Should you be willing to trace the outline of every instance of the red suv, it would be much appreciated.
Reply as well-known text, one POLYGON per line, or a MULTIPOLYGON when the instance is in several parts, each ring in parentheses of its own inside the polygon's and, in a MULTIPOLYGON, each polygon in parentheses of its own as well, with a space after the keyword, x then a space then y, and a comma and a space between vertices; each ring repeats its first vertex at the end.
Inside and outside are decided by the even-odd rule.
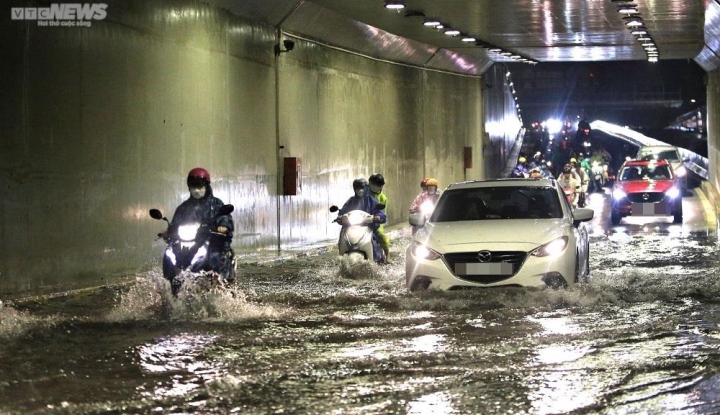
POLYGON ((682 185, 681 178, 675 174, 669 162, 661 158, 661 160, 630 160, 625 162, 620 169, 612 191, 612 201, 611 220, 613 225, 618 225, 624 216, 673 216, 673 223, 682 223, 682 185))

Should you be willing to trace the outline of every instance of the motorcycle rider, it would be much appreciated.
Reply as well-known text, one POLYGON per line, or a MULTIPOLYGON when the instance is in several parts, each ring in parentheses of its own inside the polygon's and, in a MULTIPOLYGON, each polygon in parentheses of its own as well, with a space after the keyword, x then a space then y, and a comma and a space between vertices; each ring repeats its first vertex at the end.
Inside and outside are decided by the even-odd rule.
MULTIPOLYGON (((232 263, 234 254, 231 247, 234 228, 234 223, 231 215, 216 216, 218 210, 224 205, 223 201, 213 195, 210 173, 205 168, 197 167, 189 171, 186 182, 191 196, 177 207, 167 230, 160 235, 168 242, 169 235, 176 235, 180 225, 196 223, 209 225, 209 229, 217 233, 210 235, 208 258, 208 269, 216 272, 222 276, 226 282, 233 282, 234 278, 232 274, 232 263)), ((180 282, 174 280, 174 269, 168 258, 163 256, 163 275, 170 280, 174 290, 179 287, 180 282)))
POLYGON ((568 192, 573 196, 567 196, 574 209, 578 207, 578 194, 580 191, 581 185, 579 181, 574 177, 573 173, 573 169, 570 164, 566 164, 563 168, 562 172, 557 180, 559 185, 563 188, 564 191, 568 191, 566 193, 566 197, 568 192))
POLYGON ((338 212, 338 215, 341 216, 353 210, 361 210, 373 215, 373 223, 371 226, 373 230, 373 237, 372 239, 374 262, 382 262, 383 258, 382 250, 379 245, 377 231, 378 227, 382 224, 386 222, 387 218, 384 211, 377 209, 378 202, 370 193, 368 187, 368 182, 365 178, 354 179, 352 184, 354 195, 349 198, 338 212))
POLYGON ((528 166, 530 170, 537 169, 541 167, 544 163, 542 156, 542 152, 538 151, 534 153, 532 161, 530 161, 529 166, 528 166))
POLYGON ((438 187, 439 183, 437 179, 432 178, 428 178, 426 181, 427 190, 422 192, 416 196, 410 206, 409 211, 412 214, 419 213, 422 207, 425 202, 430 201, 434 207, 441 193, 438 191, 438 187))
MULTIPOLYGON (((383 190, 385 184, 385 180, 383 175, 379 173, 375 173, 369 177, 369 183, 368 187, 371 195, 381 204, 386 205, 382 212, 386 212, 388 200, 383 190)), ((376 232, 377 234, 378 242, 382 250, 383 254, 382 262, 386 263, 389 257, 390 240, 389 236, 385 233, 384 224, 380 224, 376 232)))
POLYGON ((516 178, 525 178, 529 176, 529 171, 526 165, 527 159, 523 156, 518 157, 518 163, 511 173, 509 177, 516 178))
MULTIPOLYGON (((428 178, 426 181, 426 186, 427 190, 418 194, 410 205, 409 212, 411 215, 421 213, 427 213, 422 211, 424 206, 430 205, 430 206, 434 207, 441 193, 438 189, 439 183, 437 179, 433 178, 428 178)), ((418 228, 413 225, 412 230, 413 235, 417 232, 418 228)))
POLYGON ((575 158, 571 159, 571 164, 575 173, 576 173, 581 185, 580 191, 578 195, 579 196, 578 205, 580 207, 585 207, 588 188, 590 181, 589 176, 587 172, 575 158))

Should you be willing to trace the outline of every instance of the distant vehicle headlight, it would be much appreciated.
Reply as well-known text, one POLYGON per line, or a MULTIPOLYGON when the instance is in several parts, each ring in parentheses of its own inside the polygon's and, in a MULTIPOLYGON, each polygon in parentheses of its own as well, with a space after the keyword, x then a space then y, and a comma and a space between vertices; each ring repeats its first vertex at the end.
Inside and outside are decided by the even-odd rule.
POLYGON ((665 193, 666 195, 667 196, 673 199, 677 198, 681 193, 679 189, 674 187, 672 188, 671 188, 665 193))
POLYGON ((531 255, 539 257, 553 256, 558 255, 564 251, 568 245, 569 238, 567 236, 563 236, 545 244, 539 247, 532 251, 531 255))
POLYGON ((429 248, 425 245, 417 242, 413 242, 412 252, 414 256, 420 259, 433 260, 439 259, 441 256, 439 253, 429 248))
POLYGON ((625 192, 622 190, 618 188, 619 189, 614 189, 612 194, 614 199, 618 200, 626 197, 627 196, 625 192))

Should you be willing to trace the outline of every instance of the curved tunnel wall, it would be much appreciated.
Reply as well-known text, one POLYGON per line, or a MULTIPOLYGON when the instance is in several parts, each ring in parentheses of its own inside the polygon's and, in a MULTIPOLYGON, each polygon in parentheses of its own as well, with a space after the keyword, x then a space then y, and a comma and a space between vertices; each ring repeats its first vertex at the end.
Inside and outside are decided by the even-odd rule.
POLYGON ((153 238, 165 226, 148 218, 148 208, 160 208, 168 217, 188 193, 183 180, 189 169, 201 165, 211 170, 215 195, 236 206, 236 251, 270 250, 330 240, 339 232, 326 208, 331 204, 341 204, 351 193, 350 180, 379 171, 386 175, 390 223, 402 223, 421 176, 435 176, 443 183, 485 177, 484 160, 496 157, 494 148, 484 151, 482 79, 384 63, 299 39, 293 51, 275 58, 276 29, 197 2, 129 1, 110 3, 107 18, 84 28, 39 27, 34 21, 2 21, 0 49, 7 63, 0 66, 2 94, 0 172, 4 194, 0 209, 0 298, 113 283, 120 276, 156 267, 164 245, 153 238), (283 157, 301 158, 301 190, 298 196, 278 196, 283 157), (472 168, 464 168, 464 147, 472 148, 472 168))

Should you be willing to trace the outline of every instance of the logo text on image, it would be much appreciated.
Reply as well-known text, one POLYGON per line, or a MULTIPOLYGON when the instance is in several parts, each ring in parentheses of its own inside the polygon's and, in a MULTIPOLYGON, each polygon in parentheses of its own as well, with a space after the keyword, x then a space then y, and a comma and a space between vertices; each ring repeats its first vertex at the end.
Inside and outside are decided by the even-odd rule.
POLYGON ((54 3, 47 7, 39 7, 11 8, 11 20, 37 20, 39 26, 91 26, 90 20, 104 20, 107 16, 107 4, 101 3, 54 3))

